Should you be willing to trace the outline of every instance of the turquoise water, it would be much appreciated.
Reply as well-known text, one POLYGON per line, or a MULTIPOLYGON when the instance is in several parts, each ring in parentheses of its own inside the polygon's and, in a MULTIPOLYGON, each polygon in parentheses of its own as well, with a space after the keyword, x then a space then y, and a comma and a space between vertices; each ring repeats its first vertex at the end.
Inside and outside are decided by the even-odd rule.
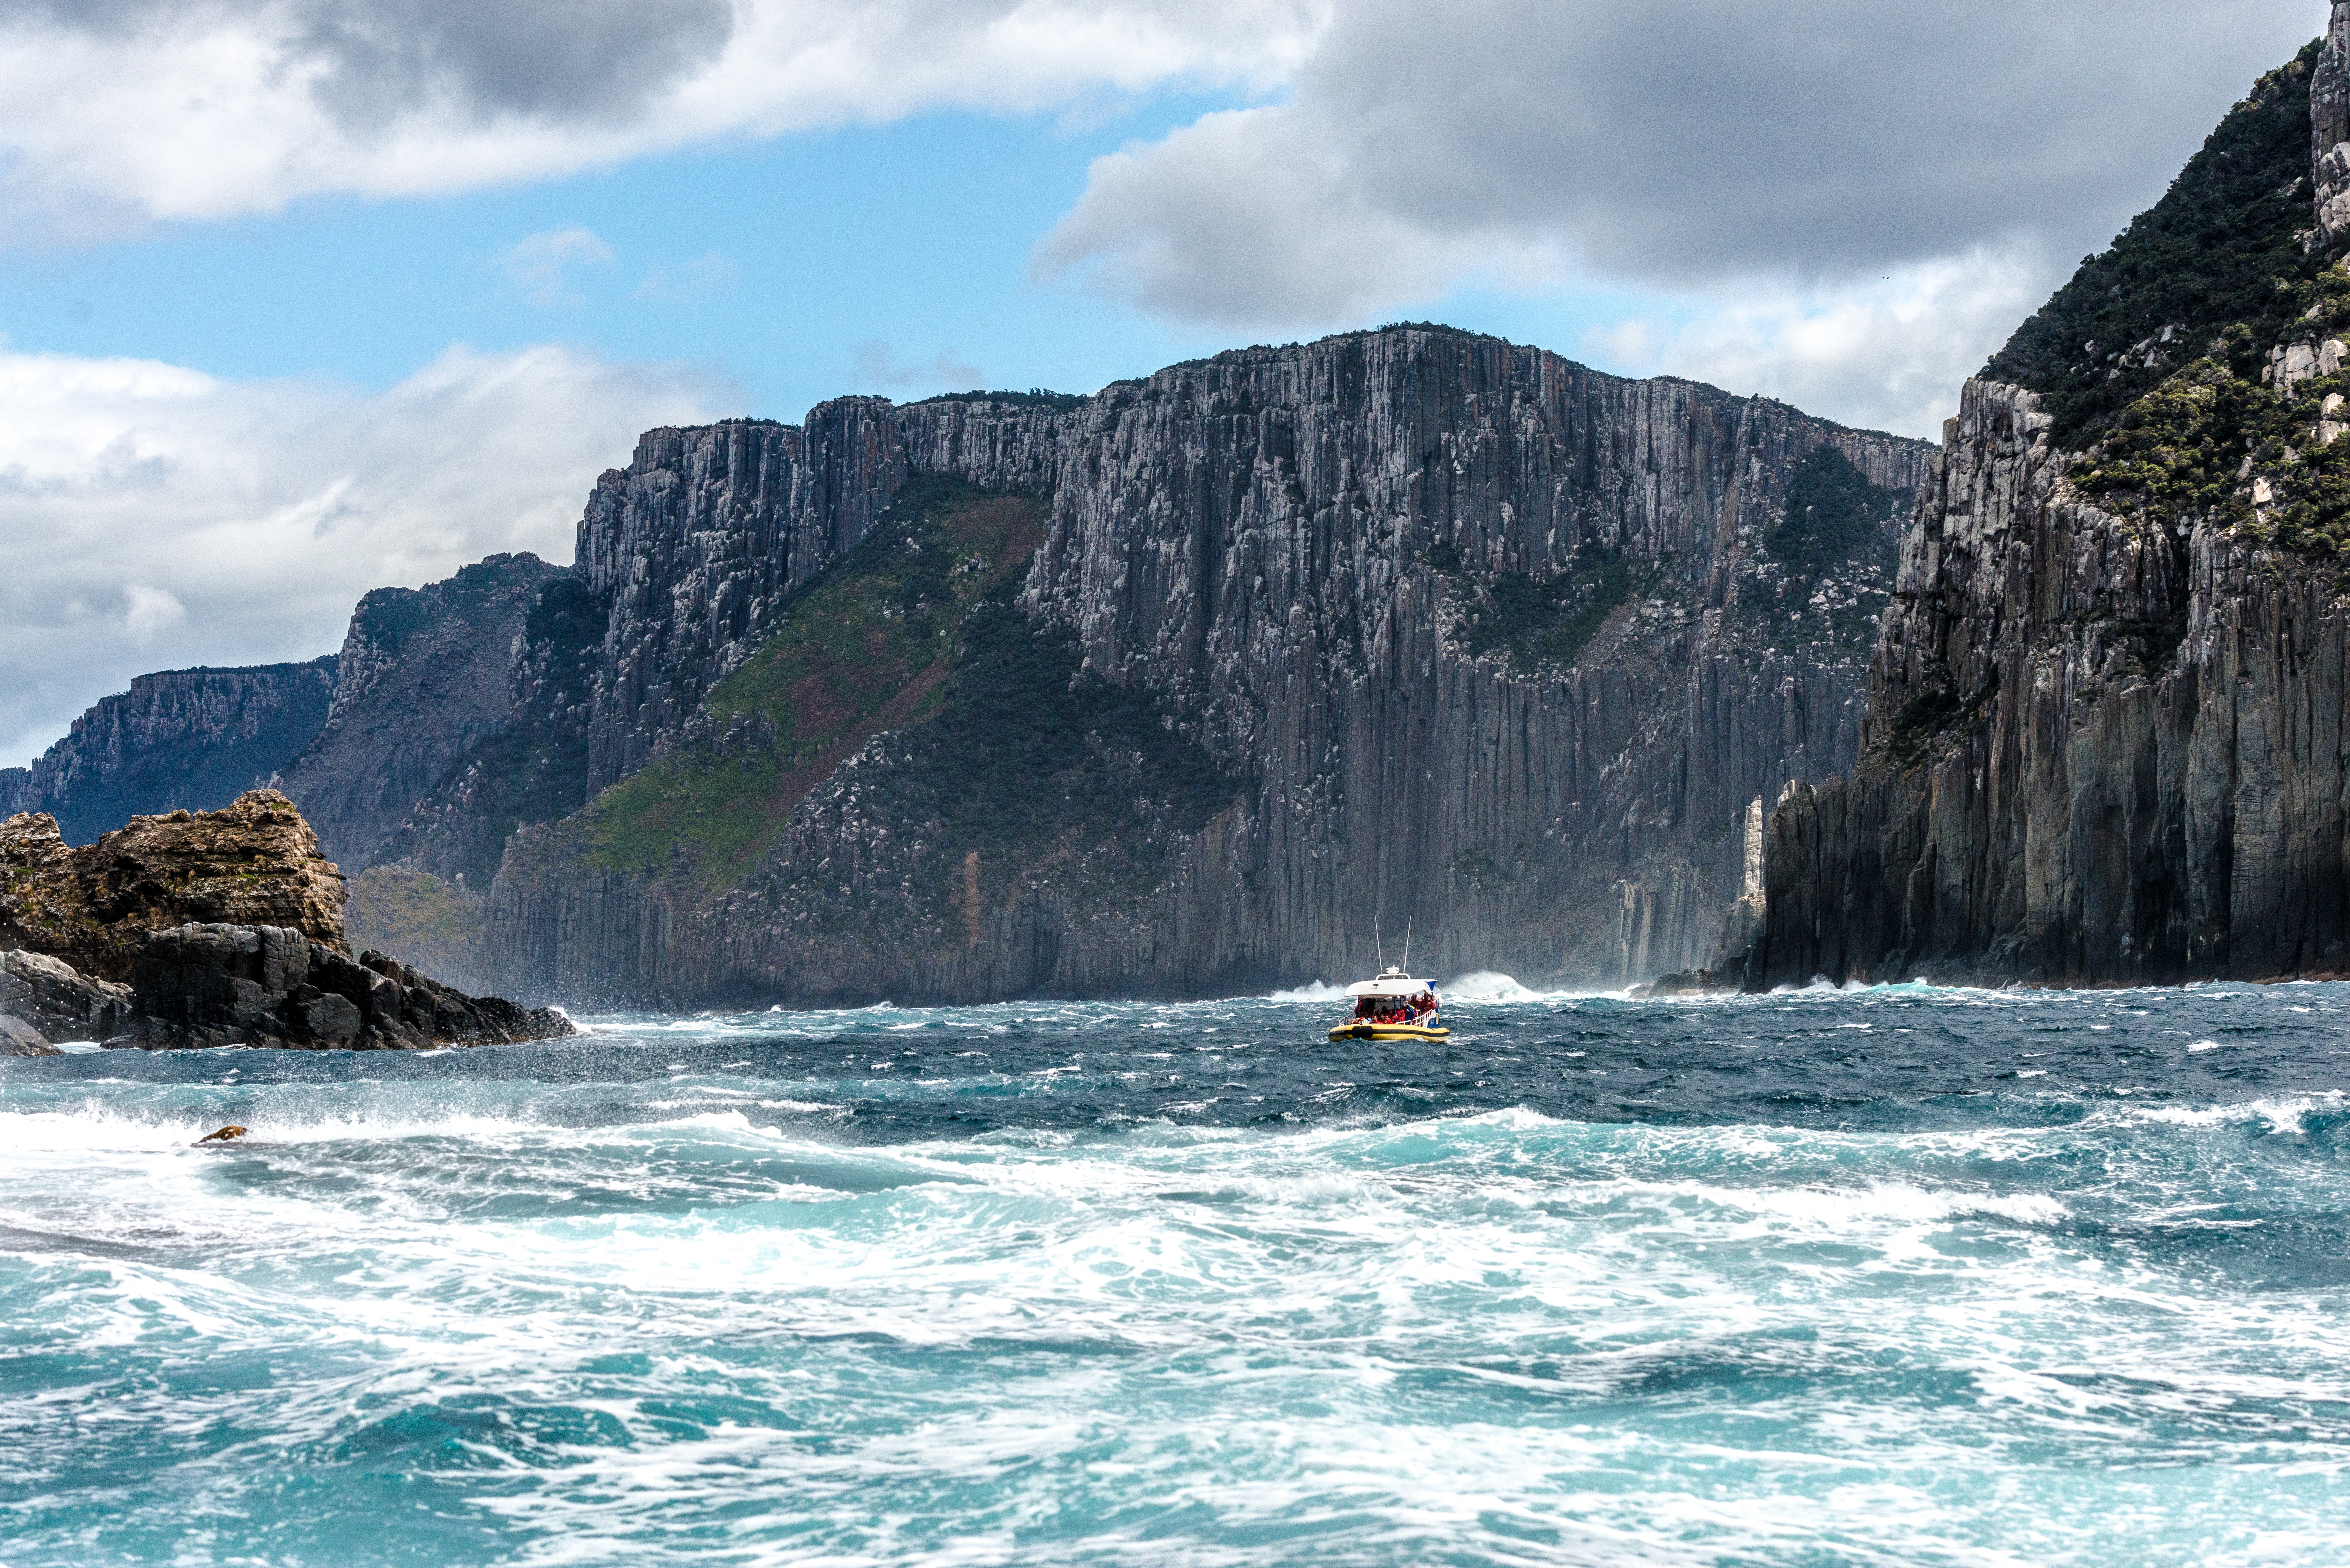
POLYGON ((1493 978, 1461 987, 1450 1046, 1320 1044, 1328 999, 598 1020, 580 1041, 432 1054, 98 1052, 0 1065, 0 1564, 69 1563, 2350 1563, 2350 989, 2329 985, 2056 994, 1895 989, 1669 1002, 1529 995, 1493 978), (230 1120, 253 1129, 241 1145, 190 1147, 230 1120))

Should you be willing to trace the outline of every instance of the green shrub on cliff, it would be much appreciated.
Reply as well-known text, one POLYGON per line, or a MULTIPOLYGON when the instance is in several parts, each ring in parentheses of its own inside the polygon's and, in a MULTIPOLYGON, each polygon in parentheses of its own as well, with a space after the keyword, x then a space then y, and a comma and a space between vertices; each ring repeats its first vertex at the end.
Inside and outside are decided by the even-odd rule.
POLYGON ((1461 571, 1458 551, 1443 545, 1430 550, 1430 563, 1455 580, 1462 607, 1457 634, 1461 646, 1473 657, 1499 651, 1522 670, 1571 667, 1589 642, 1645 581, 1620 552, 1587 543, 1572 557, 1566 570, 1546 578, 1510 569, 1478 577, 1461 571))
MULTIPOLYGON (((2283 396, 2259 379, 2267 358, 2251 328, 2240 323, 2226 333, 2210 354, 2197 359, 2116 412, 2098 441, 2074 465, 2070 477, 2076 489, 2107 509, 2175 530, 2202 519, 2257 541, 2333 554, 2350 545, 2350 441, 2320 442, 2317 426, 2329 393, 2350 398, 2350 369, 2303 381, 2283 396)), ((2292 299, 2296 335, 2320 337, 2350 321, 2350 272, 2337 265, 2298 286, 2292 299)))
POLYGON ((2262 543, 2329 555, 2350 547, 2350 448, 2320 441, 2319 423, 2328 394, 2350 395, 2350 374, 2305 379, 2287 394, 2263 379, 2272 348, 2350 334, 2350 276, 2338 262, 2339 247, 2310 247, 2309 85, 2319 45, 2313 43, 2291 63, 2263 78, 2221 123, 2158 203, 2077 272, 1986 366, 1985 375, 2039 391, 2055 445, 2083 453, 2068 475, 2076 489, 2109 511, 2178 534, 2202 521, 2262 543))
POLYGON ((1983 375, 2040 392, 2058 445, 2077 451, 2181 366, 2204 354, 2232 325, 2244 324, 2251 339, 2263 347, 2279 339, 2304 307, 2296 296, 2330 259, 2303 253, 2299 236, 2311 223, 2309 84, 2319 46, 2313 41, 2293 62, 2265 76, 2221 122, 2154 207, 2138 215, 2106 252, 2085 259, 2075 275, 1990 359, 1983 375))
POLYGON ((1893 564, 1895 529, 1902 498, 1872 482, 1835 446, 1825 443, 1804 457, 1790 479, 1787 501, 1782 517, 1766 536, 1766 549, 1792 576, 1809 581, 1838 570, 1893 564))

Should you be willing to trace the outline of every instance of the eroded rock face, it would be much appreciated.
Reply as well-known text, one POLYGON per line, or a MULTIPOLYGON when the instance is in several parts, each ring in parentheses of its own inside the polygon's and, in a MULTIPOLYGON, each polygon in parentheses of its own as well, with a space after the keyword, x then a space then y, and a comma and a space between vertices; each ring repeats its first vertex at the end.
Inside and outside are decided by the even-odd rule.
POLYGON ((330 948, 343 944, 340 871, 320 852, 316 836, 284 794, 257 789, 216 812, 140 817, 87 846, 68 847, 52 816, 23 814, 0 825, 0 942, 56 957, 94 980, 125 981, 148 934, 198 920, 289 927, 330 948))
POLYGON ((1948 433, 1947 466, 1923 504, 1872 670, 1865 760, 1852 777, 1797 786, 1770 819, 1764 923, 1749 982, 1931 978, 2065 983, 2155 983, 2199 976, 2260 978, 2350 971, 2350 878, 2345 872, 2344 803, 2350 794, 2350 590, 2338 571, 2197 525, 2183 537, 2107 514, 2072 493, 2032 392, 1972 381, 1948 433))
POLYGON ((2350 146, 2350 5, 2337 3, 2323 44, 2262 80, 2157 206, 2067 285, 1992 363, 2043 390, 1988 378, 1969 382, 1909 535, 1871 667, 1862 760, 1851 777, 1795 786, 1768 824, 1763 932, 1744 963, 1748 985, 1910 978, 2127 984, 2350 973, 2350 588, 2335 543, 2350 524, 2340 498, 2341 324, 2350 318, 2350 279, 2341 271, 2350 146), (2178 236, 2200 230, 2242 248, 2204 260, 2234 292, 2188 298, 2171 286, 2178 236), (2151 269, 2129 247, 2159 232, 2172 247, 2151 269), (2305 83, 2312 139, 2283 135, 2305 83), (2127 346, 2162 313, 2193 308, 2198 330, 2167 324, 2127 346), (2100 314, 2137 325, 2087 337, 2077 327, 2100 314), (2290 201, 2313 187, 2314 213, 2290 201))
POLYGON ((51 1044, 32 1025, 15 1016, 0 1012, 0 1056, 29 1057, 56 1055, 63 1054, 51 1044))
POLYGON ((500 730, 513 715, 514 653, 541 588, 563 573, 533 555, 496 555, 421 589, 386 588, 369 593, 356 608, 338 660, 333 699, 323 726, 305 752, 286 771, 282 787, 314 826, 329 856, 357 872, 386 858, 415 809, 472 743, 500 730))
POLYGON ((117 1044, 174 1047, 239 1044, 270 1048, 390 1049, 512 1043, 567 1036, 576 1031, 558 1012, 523 1009, 500 999, 466 997, 373 951, 358 959, 291 928, 187 924, 151 935, 140 950, 132 973, 139 1011, 117 1044))

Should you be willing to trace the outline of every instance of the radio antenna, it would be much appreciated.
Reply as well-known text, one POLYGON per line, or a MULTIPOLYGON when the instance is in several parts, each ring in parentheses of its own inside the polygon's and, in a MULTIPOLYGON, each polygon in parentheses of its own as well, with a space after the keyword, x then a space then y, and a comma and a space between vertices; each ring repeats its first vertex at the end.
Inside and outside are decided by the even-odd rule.
POLYGON ((1375 909, 1375 946, 1379 967, 1383 971, 1385 968, 1384 961, 1383 940, 1380 935, 1380 926, 1378 915, 1375 909))
POLYGON ((1411 943, 1412 925, 1411 920, 1408 919, 1407 946, 1404 962, 1405 971, 1409 975, 1410 969, 1409 954, 1411 943))

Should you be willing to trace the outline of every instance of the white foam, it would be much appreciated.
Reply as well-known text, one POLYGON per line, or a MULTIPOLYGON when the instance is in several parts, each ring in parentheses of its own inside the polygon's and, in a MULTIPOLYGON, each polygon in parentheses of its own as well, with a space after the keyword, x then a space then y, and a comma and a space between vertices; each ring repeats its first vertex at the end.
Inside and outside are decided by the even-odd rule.
POLYGON ((1463 974, 1440 987, 1440 995, 1444 1001, 1490 1005, 1536 1003, 1556 1000, 1569 993, 1540 993, 1528 989, 1511 975, 1498 971, 1482 971, 1463 974))
POLYGON ((1344 988, 1324 981, 1318 981, 1297 988, 1271 993, 1263 1000, 1284 1003, 1327 1003, 1347 1000, 1347 993, 1344 988))
POLYGON ((2297 1134, 2303 1130, 2303 1120, 2308 1114, 2342 1111, 2350 1102, 2350 1096, 2339 1090, 2313 1095, 2262 1098, 2208 1107, 2149 1106, 2116 1113, 2132 1120, 2201 1128, 2252 1122, 2261 1123, 2279 1133, 2297 1134))

